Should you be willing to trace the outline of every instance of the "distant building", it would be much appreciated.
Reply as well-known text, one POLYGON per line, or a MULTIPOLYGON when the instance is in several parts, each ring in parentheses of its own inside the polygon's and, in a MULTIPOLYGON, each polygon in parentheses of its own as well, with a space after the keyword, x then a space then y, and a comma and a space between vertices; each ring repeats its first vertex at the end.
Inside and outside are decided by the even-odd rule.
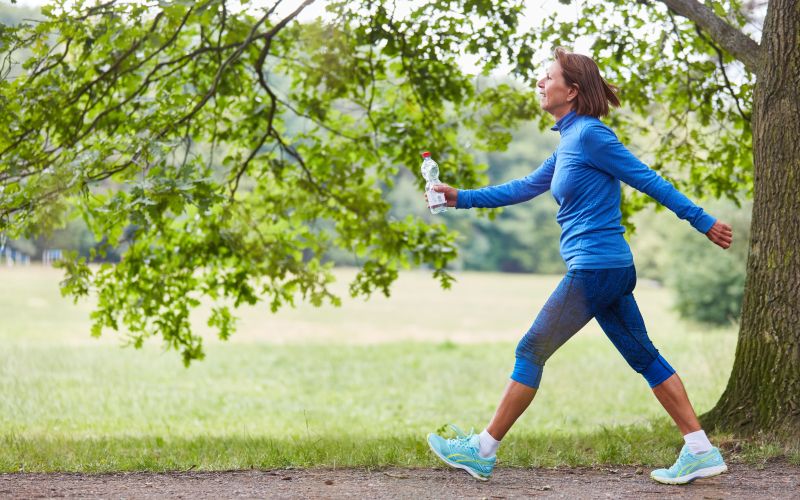
POLYGON ((16 265, 30 265, 31 261, 31 257, 30 255, 15 248, 9 245, 4 245, 0 251, 0 263, 5 263, 8 267, 12 267, 16 265))
POLYGON ((60 261, 63 257, 62 249, 44 249, 42 253, 42 263, 45 265, 51 265, 55 262, 60 261))

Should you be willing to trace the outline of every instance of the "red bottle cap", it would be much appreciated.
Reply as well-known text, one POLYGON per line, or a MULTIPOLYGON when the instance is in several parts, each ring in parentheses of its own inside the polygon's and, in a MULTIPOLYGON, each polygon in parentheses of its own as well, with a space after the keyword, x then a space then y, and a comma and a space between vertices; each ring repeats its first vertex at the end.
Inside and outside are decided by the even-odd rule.
POLYGON ((421 156, 424 158, 430 158, 431 155, 430 152, 424 151, 421 156))

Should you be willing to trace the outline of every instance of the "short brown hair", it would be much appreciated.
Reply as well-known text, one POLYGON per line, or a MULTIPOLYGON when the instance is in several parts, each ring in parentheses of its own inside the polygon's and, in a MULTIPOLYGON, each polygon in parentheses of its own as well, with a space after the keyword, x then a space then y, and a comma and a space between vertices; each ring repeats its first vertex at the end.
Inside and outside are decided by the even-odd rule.
POLYGON ((621 105, 617 95, 618 88, 606 82, 600 74, 598 66, 590 57, 570 52, 559 46, 553 53, 561 68, 567 87, 578 86, 577 104, 575 110, 577 114, 599 117, 609 114, 609 103, 617 108, 621 105))

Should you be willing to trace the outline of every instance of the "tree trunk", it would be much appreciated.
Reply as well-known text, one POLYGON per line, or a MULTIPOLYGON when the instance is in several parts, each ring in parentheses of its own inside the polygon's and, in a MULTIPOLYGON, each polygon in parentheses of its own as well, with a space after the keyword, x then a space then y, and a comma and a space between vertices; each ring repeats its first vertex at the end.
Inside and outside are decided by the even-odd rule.
POLYGON ((717 404, 702 420, 706 428, 716 427, 742 435, 765 433, 783 439, 800 440, 800 35, 800 3, 796 0, 771 0, 763 28, 761 55, 762 63, 757 74, 753 108, 754 194, 750 248, 740 330, 733 368, 727 387, 717 404))

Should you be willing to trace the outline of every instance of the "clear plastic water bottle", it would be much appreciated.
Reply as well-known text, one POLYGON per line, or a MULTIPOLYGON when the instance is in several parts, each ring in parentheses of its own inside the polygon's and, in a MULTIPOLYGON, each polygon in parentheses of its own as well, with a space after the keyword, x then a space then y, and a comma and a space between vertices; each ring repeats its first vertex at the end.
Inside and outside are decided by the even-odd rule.
POLYGON ((431 154, 427 151, 422 153, 423 161, 421 168, 422 174, 426 181, 425 189, 430 210, 432 214, 437 214, 447 210, 446 199, 444 193, 438 192, 433 189, 434 185, 442 184, 439 180, 439 168, 437 163, 431 158, 431 154))

